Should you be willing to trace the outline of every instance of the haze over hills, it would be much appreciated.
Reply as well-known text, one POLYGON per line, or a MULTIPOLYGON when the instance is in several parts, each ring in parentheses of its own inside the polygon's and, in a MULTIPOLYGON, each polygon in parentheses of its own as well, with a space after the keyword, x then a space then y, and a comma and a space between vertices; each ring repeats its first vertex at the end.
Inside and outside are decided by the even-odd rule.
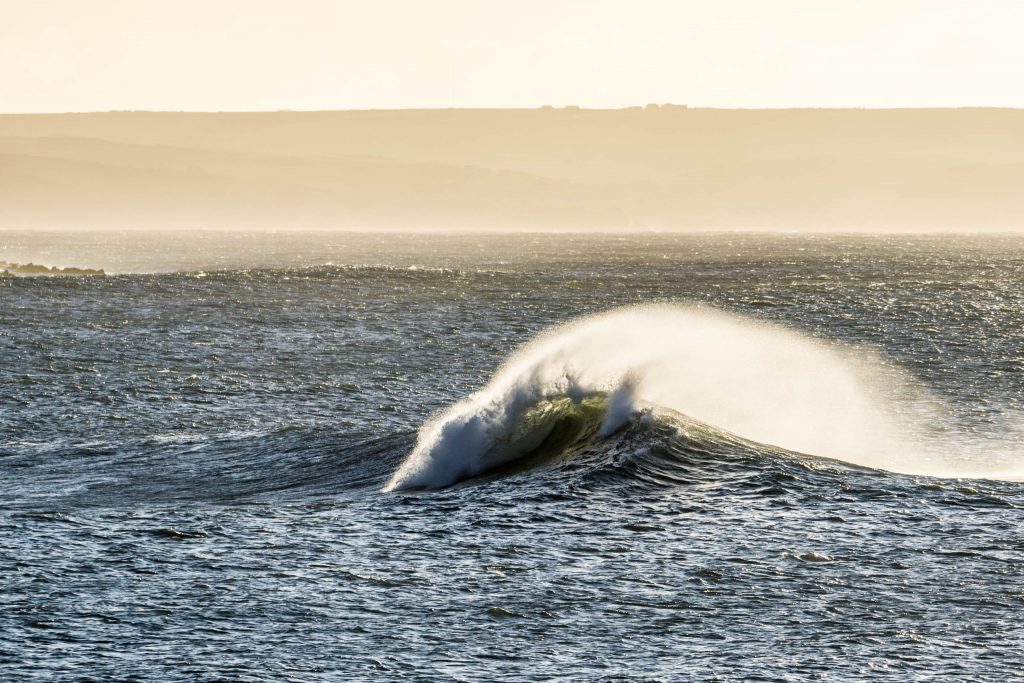
POLYGON ((83 114, 0 115, 0 228, 110 229, 223 228, 409 230, 672 230, 1005 231, 1024 227, 1024 109, 890 109, 718 110, 665 106, 616 110, 549 109, 213 113, 114 112, 83 114))

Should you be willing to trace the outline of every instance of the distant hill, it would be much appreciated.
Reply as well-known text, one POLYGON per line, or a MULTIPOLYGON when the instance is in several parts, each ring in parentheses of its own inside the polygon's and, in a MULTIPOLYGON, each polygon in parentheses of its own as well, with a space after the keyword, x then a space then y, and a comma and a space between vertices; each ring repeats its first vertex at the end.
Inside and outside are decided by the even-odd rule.
POLYGON ((520 230, 676 230, 1016 230, 1024 227, 1024 110, 994 109, 878 110, 723 110, 664 107, 640 109, 434 110, 243 113, 167 113, 123 112, 47 115, 0 115, 0 228, 188 228, 520 230))

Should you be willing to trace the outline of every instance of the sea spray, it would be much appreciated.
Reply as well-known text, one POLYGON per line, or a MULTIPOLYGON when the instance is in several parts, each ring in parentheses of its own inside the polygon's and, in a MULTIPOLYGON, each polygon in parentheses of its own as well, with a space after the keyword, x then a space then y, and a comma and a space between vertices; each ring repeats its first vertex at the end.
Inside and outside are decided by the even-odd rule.
POLYGON ((941 468, 917 440, 914 426, 933 420, 934 401, 902 372, 887 366, 869 352, 819 340, 784 327, 707 308, 676 305, 648 305, 613 310, 553 328, 513 353, 483 388, 427 422, 419 432, 415 448, 386 485, 386 490, 442 487, 492 469, 529 452, 546 435, 541 424, 524 434, 519 425, 526 413, 541 402, 565 395, 576 401, 599 393, 610 396, 602 434, 614 431, 642 406, 667 408, 752 440, 789 450, 900 472, 942 474, 941 468))

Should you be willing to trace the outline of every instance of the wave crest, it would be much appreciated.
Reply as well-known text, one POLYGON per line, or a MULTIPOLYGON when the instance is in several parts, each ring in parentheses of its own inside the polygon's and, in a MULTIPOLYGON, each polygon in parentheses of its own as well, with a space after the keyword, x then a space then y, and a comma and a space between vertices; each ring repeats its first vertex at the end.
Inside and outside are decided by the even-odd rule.
POLYGON ((908 427, 931 410, 932 400, 899 371, 884 365, 869 353, 820 341, 783 327, 705 308, 670 305, 650 305, 613 310, 551 329, 512 354, 484 388, 462 400, 421 426, 415 448, 387 483, 385 490, 443 487, 493 470, 532 452, 550 433, 551 421, 532 419, 544 411, 549 403, 563 397, 573 405, 604 396, 599 434, 609 434, 636 412, 656 405, 751 440, 779 448, 893 471, 923 473, 933 468, 908 427))

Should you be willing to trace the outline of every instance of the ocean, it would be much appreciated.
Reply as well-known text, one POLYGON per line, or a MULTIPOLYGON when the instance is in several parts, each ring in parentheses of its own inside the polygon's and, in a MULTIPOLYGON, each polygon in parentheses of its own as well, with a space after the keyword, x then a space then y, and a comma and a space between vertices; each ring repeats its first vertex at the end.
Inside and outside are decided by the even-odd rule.
POLYGON ((13 681, 573 681, 1022 680, 1024 668, 1024 482, 1024 239, 1018 236, 638 235, 453 235, 305 233, 0 233, 0 261, 105 270, 105 274, 0 278, 0 680, 13 681))

